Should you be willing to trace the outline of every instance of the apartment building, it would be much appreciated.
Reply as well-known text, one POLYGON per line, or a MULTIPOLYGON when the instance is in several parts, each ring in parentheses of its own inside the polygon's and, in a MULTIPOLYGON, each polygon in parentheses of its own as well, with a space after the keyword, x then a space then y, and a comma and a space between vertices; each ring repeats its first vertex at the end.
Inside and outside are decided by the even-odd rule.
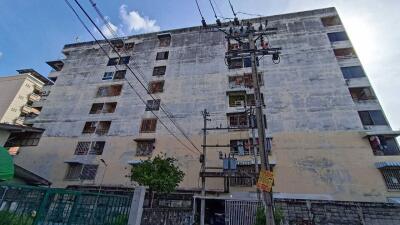
MULTIPOLYGON (((42 113, 34 120, 34 125, 45 130, 38 147, 25 147, 15 159, 17 163, 51 181, 56 187, 99 185, 113 187, 132 187, 136 184, 129 179, 131 169, 142 160, 163 153, 177 158, 179 165, 187 175, 180 185, 180 190, 199 190, 200 155, 183 137, 160 108, 165 109, 197 147, 201 150, 203 121, 200 112, 205 108, 211 113, 209 127, 231 127, 236 129, 215 132, 209 130, 207 138, 208 144, 232 145, 232 148, 209 148, 207 154, 207 166, 217 168, 222 166, 220 155, 235 153, 238 173, 251 174, 255 169, 255 160, 249 147, 252 143, 252 133, 248 129, 247 110, 254 105, 254 94, 251 83, 251 61, 243 57, 226 62, 225 55, 228 48, 246 48, 245 45, 228 44, 224 34, 213 29, 193 27, 132 36, 112 41, 122 58, 105 42, 100 42, 111 58, 106 57, 95 41, 64 45, 65 60, 48 62, 54 69, 50 76, 55 83, 51 88, 50 93, 42 103, 42 113), (155 99, 151 98, 125 65, 129 65, 155 99), (171 135, 170 130, 188 146, 184 146, 171 135)), ((352 201, 375 201, 384 202, 400 198, 400 153, 396 139, 400 132, 392 130, 340 19, 334 7, 267 17, 260 19, 269 21, 269 26, 278 28, 277 34, 269 37, 269 46, 282 47, 281 63, 275 65, 268 56, 258 60, 268 140, 271 147, 270 158, 275 176, 274 188, 275 196, 287 198, 324 199, 352 201)), ((224 193, 227 180, 219 177, 207 178, 207 190, 223 196, 255 192, 254 181, 250 175, 230 178, 230 193, 224 193)), ((256 25, 261 21, 257 18, 248 20, 256 25)))
POLYGON ((34 103, 40 101, 43 92, 42 91, 44 86, 52 83, 49 80, 34 70, 30 69, 17 70, 19 74, 12 76, 0 77, 0 123, 16 124, 19 125, 27 124, 32 125, 31 120, 37 116, 42 108, 34 106, 34 103))

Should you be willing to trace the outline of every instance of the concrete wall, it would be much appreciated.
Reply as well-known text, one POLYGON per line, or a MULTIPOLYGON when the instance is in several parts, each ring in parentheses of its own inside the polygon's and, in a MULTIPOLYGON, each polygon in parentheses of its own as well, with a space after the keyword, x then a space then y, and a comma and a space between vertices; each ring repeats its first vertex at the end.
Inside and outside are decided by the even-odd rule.
MULTIPOLYGON (((344 30, 343 26, 324 28, 319 18, 336 14, 334 8, 307 12, 269 17, 270 26, 279 28, 278 34, 270 38, 272 47, 283 47, 281 64, 275 65, 268 56, 259 62, 265 84, 262 88, 266 104, 268 130, 273 136, 273 152, 271 159, 276 161, 276 174, 275 191, 290 194, 304 194, 325 195, 332 199, 368 201, 386 201, 386 196, 397 194, 387 192, 382 177, 374 167, 374 162, 388 158, 374 157, 367 140, 359 133, 364 129, 358 116, 357 105, 353 102, 340 69, 340 65, 361 65, 358 59, 338 62, 333 53, 333 47, 327 38, 327 32, 344 30)), ((180 187, 186 189, 196 189, 200 187, 198 174, 200 167, 197 150, 188 150, 176 141, 158 120, 156 134, 143 134, 139 132, 142 118, 154 118, 151 112, 145 112, 145 106, 126 81, 101 81, 103 74, 116 68, 106 66, 108 60, 96 44, 90 43, 67 45, 64 50, 67 56, 57 80, 45 102, 41 113, 34 126, 46 129, 38 147, 23 148, 15 162, 50 180, 58 187, 76 184, 99 184, 105 169, 99 161, 100 157, 108 163, 103 185, 134 186, 128 177, 131 169, 127 162, 144 158, 135 156, 136 150, 135 138, 156 138, 156 147, 152 155, 163 153, 176 157, 186 176, 180 187), (77 159, 100 165, 95 181, 64 181, 67 163, 77 159), (91 141, 106 140, 106 146, 101 156, 73 156, 78 141, 91 141), (111 127, 107 136, 82 135, 82 130, 86 121, 97 121, 112 120, 111 127), (88 115, 92 103, 118 101, 115 113, 88 115), (123 84, 122 95, 115 97, 95 98, 98 88, 109 84, 123 84)), ((250 72, 250 68, 228 70, 224 62, 226 43, 223 33, 194 28, 171 31, 172 36, 171 47, 158 47, 158 39, 155 33, 128 37, 127 41, 135 41, 135 49, 129 53, 132 58, 130 65, 134 68, 133 59, 140 67, 141 74, 135 69, 142 82, 165 80, 164 92, 154 95, 173 116, 177 122, 200 150, 203 121, 200 112, 205 108, 212 113, 210 127, 227 126, 228 98, 228 76, 239 75, 250 72), (167 65, 166 76, 152 77, 153 66, 167 65), (156 53, 169 50, 169 60, 155 61, 156 53)), ((210 132, 208 144, 229 144, 229 140, 249 137, 249 131, 233 132, 210 132)), ((219 150, 227 153, 230 149, 208 149, 208 166, 222 166, 218 156, 219 150)), ((147 100, 151 99, 128 71, 126 78, 137 92, 147 100)), ((208 180, 207 185, 208 190, 223 190, 223 180, 217 178, 208 180)), ((161 111, 155 112, 168 127, 190 146, 161 111)), ((232 191, 254 191, 254 188, 233 188, 232 191)), ((105 47, 112 58, 117 56, 109 47, 105 47)), ((377 100, 372 107, 382 109, 377 100)), ((400 157, 388 157, 395 162, 400 157)), ((348 41, 343 45, 352 45, 348 41)), ((369 84, 367 78, 362 81, 369 84)), ((250 160, 244 157, 239 160, 250 160)), ((389 126, 382 129, 390 130, 389 126)))
POLYGON ((4 145, 6 142, 10 134, 10 132, 6 131, 0 130, 0 146, 4 146, 4 145))

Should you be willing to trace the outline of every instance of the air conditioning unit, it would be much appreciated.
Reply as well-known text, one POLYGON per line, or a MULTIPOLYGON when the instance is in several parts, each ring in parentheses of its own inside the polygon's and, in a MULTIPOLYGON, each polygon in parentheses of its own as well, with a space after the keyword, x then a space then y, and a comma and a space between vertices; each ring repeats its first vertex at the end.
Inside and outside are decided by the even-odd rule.
POLYGON ((237 108, 239 106, 243 107, 244 105, 244 101, 235 101, 234 104, 237 108))

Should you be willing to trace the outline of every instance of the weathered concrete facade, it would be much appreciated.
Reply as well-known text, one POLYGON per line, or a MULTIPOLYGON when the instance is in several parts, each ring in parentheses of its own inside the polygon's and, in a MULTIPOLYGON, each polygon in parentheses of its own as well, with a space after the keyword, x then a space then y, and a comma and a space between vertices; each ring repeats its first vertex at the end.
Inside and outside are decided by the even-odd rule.
MULTIPOLYGON (((333 8, 268 17, 270 26, 279 28, 278 34, 269 38, 272 47, 283 47, 280 65, 276 65, 267 57, 261 60, 259 68, 264 82, 262 89, 264 96, 268 133, 273 136, 271 161, 276 164, 274 170, 276 178, 274 191, 288 197, 313 198, 360 201, 386 201, 388 197, 400 196, 400 192, 388 192, 381 174, 373 163, 384 161, 400 161, 400 156, 374 156, 365 131, 393 134, 389 125, 363 125, 357 112, 368 110, 382 110, 378 100, 355 101, 348 89, 354 87, 371 87, 367 77, 358 77, 354 79, 345 79, 341 67, 362 66, 357 56, 338 59, 333 49, 348 48, 352 46, 349 40, 331 42, 328 33, 345 31, 343 25, 325 26, 320 18, 338 15, 333 8)), ((156 131, 152 133, 139 132, 143 118, 155 118, 131 88, 126 80, 132 83, 135 90, 147 100, 151 99, 128 70, 125 80, 102 80, 105 73, 117 70, 112 66, 106 66, 109 60, 94 42, 65 45, 63 52, 66 56, 62 70, 50 74, 58 79, 43 104, 43 109, 34 126, 46 129, 38 147, 25 148, 16 159, 19 164, 51 180, 55 186, 64 187, 70 185, 99 184, 104 173, 103 185, 122 186, 134 186, 129 177, 131 166, 129 162, 145 159, 149 156, 137 156, 138 139, 155 140, 155 148, 152 152, 152 156, 162 153, 176 157, 187 175, 181 185, 181 189, 199 189, 199 153, 189 151, 174 139, 158 121, 156 131), (65 180, 69 163, 90 164, 99 164, 95 180, 65 180), (74 155, 78 142, 106 141, 101 155, 74 155), (112 121, 107 135, 82 134, 87 121, 112 121), (89 114, 93 103, 117 102, 116 110, 112 113, 89 114), (96 97, 99 87, 122 84, 122 94, 112 97, 96 97), (102 158, 108 163, 107 168, 99 162, 102 158)), ((131 57, 130 65, 144 83, 164 80, 163 92, 153 95, 161 100, 161 105, 171 113, 176 121, 200 149, 203 122, 200 112, 205 108, 212 113, 210 127, 229 126, 228 113, 244 111, 243 107, 229 107, 229 93, 237 89, 229 87, 230 77, 239 76, 251 72, 251 68, 228 69, 224 59, 227 48, 227 43, 222 33, 196 27, 163 32, 170 34, 171 42, 169 46, 159 47, 159 35, 155 33, 126 37, 125 43, 135 42, 134 49, 120 54, 131 57), (165 75, 153 76, 153 67, 166 66, 165 75), (156 60, 157 52, 169 51, 168 59, 156 60)), ((230 140, 249 139, 250 131, 232 131, 216 132, 210 131, 208 138, 208 144, 229 144, 230 140)), ((218 156, 218 152, 228 153, 230 149, 208 149, 207 161, 209 166, 222 166, 218 156)), ((208 190, 223 190, 223 180, 219 178, 207 179, 208 190)), ((161 111, 154 111, 166 125, 184 140, 177 130, 161 111)), ((232 187, 230 192, 255 191, 254 187, 232 187)), ((118 57, 104 41, 104 47, 111 57, 118 57)), ((237 156, 239 161, 251 161, 251 156, 237 156)), ((116 65, 121 71, 126 69, 124 65, 116 65)), ((251 94, 252 90, 244 88, 245 93, 251 94)))

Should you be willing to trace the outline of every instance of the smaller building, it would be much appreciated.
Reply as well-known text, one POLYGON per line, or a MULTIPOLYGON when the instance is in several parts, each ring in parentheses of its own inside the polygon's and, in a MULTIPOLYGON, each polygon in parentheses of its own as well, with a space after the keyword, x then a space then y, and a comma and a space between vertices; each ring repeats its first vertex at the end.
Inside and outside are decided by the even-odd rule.
POLYGON ((23 69, 18 71, 17 69, 18 75, 3 77, 0 78, 0 123, 15 124, 23 125, 24 124, 29 125, 33 123, 28 122, 37 116, 41 112, 41 107, 34 104, 40 101, 42 96, 45 95, 43 90, 46 85, 51 85, 54 83, 32 69, 23 69))

